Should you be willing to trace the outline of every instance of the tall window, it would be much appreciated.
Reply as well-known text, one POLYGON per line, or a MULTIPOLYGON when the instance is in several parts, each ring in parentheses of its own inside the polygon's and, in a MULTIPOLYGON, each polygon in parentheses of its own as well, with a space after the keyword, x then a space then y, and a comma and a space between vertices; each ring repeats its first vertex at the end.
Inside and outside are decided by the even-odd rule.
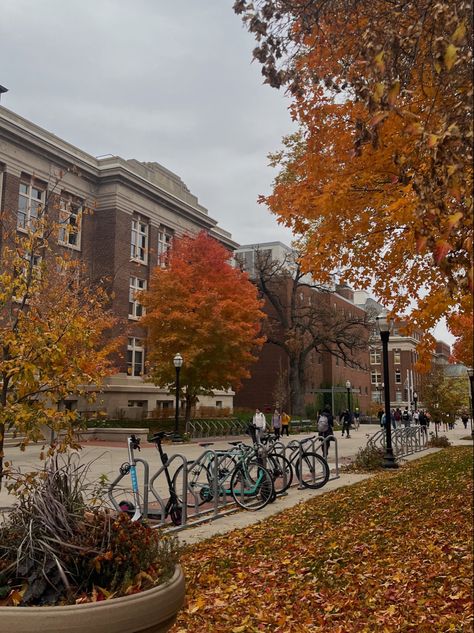
POLYGON ((146 280, 140 279, 136 277, 130 277, 129 288, 129 312, 128 316, 132 319, 138 319, 144 314, 145 310, 136 297, 136 293, 140 291, 145 290, 147 286, 146 280))
POLYGON ((170 229, 164 227, 160 227, 158 234, 158 248, 157 246, 158 263, 161 267, 165 267, 167 263, 167 255, 172 243, 173 233, 170 229))
POLYGON ((370 363, 373 364, 380 364, 381 362, 381 353, 379 349, 372 348, 370 352, 370 363))
POLYGON ((132 338, 128 338, 127 355, 127 374, 133 376, 141 376, 144 372, 144 357, 145 351, 143 339, 131 337, 132 338))
POLYGON ((400 369, 396 369, 395 372, 395 383, 397 384, 401 384, 402 380, 401 379, 401 371, 400 369))
POLYGON ((81 245, 81 226, 83 206, 81 202, 66 194, 62 196, 60 200, 59 223, 59 231, 58 242, 63 245, 79 250, 81 245))
POLYGON ((26 230, 31 227, 37 218, 45 202, 45 191, 36 186, 32 185, 31 182, 24 181, 20 183, 19 192, 19 199, 17 223, 17 227, 20 229, 26 230))
POLYGON ((132 219, 131 240, 131 259, 147 264, 148 238, 148 224, 142 219, 134 218, 136 219, 132 219))
POLYGON ((394 364, 400 364, 401 362, 401 354, 400 350, 394 350, 394 364))
POLYGON ((376 370, 372 370, 371 373, 371 384, 373 385, 377 384, 381 384, 382 380, 382 377, 380 372, 376 370))

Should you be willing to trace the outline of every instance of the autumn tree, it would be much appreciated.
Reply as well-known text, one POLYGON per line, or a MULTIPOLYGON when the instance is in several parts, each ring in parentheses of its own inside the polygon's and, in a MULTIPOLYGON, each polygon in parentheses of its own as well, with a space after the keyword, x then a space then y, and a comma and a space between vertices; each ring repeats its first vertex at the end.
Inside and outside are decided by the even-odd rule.
POLYGON ((393 308, 395 315, 411 310, 411 324, 427 332, 443 316, 457 310, 472 289, 472 3, 447 0, 336 0, 332 2, 293 0, 236 0, 234 7, 258 42, 253 54, 261 63, 266 82, 275 87, 286 87, 292 96, 292 113, 299 126, 297 133, 285 139, 282 151, 272 156, 273 164, 281 169, 271 195, 262 199, 282 223, 291 228, 299 238, 303 267, 323 282, 336 272, 357 287, 373 287, 378 297, 393 308))
POLYGON ((249 281, 247 275, 230 264, 230 253, 214 239, 202 231, 197 237, 185 236, 174 240, 166 261, 152 272, 149 290, 141 294, 141 301, 147 311, 141 322, 148 330, 148 378, 161 386, 173 386, 175 381, 173 358, 178 351, 184 358, 180 379, 186 402, 185 419, 189 420, 192 407, 200 395, 211 394, 216 389, 237 389, 242 379, 249 376, 249 367, 256 359, 256 354, 263 343, 260 331, 263 315, 255 286, 249 281))
POLYGON ((1 222, 3 247, 1 252, 0 287, 0 477, 3 465, 5 432, 12 429, 25 438, 24 443, 42 438, 42 427, 48 427, 56 433, 64 431, 63 445, 73 442, 73 429, 78 417, 75 413, 66 409, 63 404, 70 395, 81 395, 89 399, 98 391, 103 378, 111 369, 110 353, 116 349, 117 340, 106 340, 107 330, 115 323, 107 310, 108 298, 101 284, 92 286, 79 261, 54 252, 52 245, 57 242, 57 232, 60 226, 51 219, 52 204, 50 199, 36 209, 35 216, 21 232, 16 232, 16 214, 6 212, 1 222))
POLYGON ((423 402, 433 421, 437 421, 449 423, 454 423, 457 417, 465 411, 469 410, 469 384, 467 376, 451 376, 447 375, 442 367, 434 367, 431 372, 425 375, 422 385, 422 394, 423 402))
POLYGON ((358 354, 368 349, 368 330, 370 319, 368 314, 357 315, 355 307, 351 314, 340 310, 334 310, 331 299, 332 295, 328 288, 314 282, 311 277, 303 272, 297 258, 289 255, 280 260, 272 259, 271 254, 264 251, 256 251, 253 280, 266 303, 268 316, 263 327, 267 344, 276 345, 285 355, 288 362, 288 370, 290 413, 301 415, 304 411, 304 398, 308 377, 308 363, 312 353, 327 353, 344 361, 349 361, 359 365, 362 369, 367 369, 363 363, 358 362, 358 354))

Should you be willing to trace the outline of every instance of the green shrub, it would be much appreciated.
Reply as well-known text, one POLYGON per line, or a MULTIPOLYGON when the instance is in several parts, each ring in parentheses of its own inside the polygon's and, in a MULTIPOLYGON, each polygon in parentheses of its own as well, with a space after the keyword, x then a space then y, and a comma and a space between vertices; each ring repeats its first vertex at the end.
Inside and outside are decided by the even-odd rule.
POLYGON ((430 432, 430 439, 428 442, 428 447, 445 448, 451 446, 451 443, 446 436, 442 435, 437 436, 432 432, 430 432))
POLYGON ((353 461, 347 469, 350 470, 368 472, 381 469, 385 452, 384 449, 375 447, 371 445, 365 446, 367 447, 360 448, 353 461))

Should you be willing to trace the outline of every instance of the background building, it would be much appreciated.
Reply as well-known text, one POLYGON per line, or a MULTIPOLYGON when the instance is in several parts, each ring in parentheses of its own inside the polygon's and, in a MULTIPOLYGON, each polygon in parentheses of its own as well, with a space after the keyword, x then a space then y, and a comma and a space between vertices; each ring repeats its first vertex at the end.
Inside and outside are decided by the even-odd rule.
MULTIPOLYGON (((0 249, 10 230, 23 232, 35 215, 37 206, 46 204, 62 225, 54 249, 67 253, 84 262, 92 283, 101 278, 107 278, 112 298, 112 310, 121 321, 121 331, 127 334, 123 352, 117 359, 118 374, 107 378, 104 391, 94 405, 72 399, 68 406, 91 412, 103 410, 110 416, 141 417, 156 409, 173 408, 175 399, 167 391, 143 380, 146 357, 145 332, 136 324, 142 313, 142 307, 135 298, 135 291, 146 289, 152 268, 157 266, 175 235, 190 234, 205 230, 231 251, 237 247, 230 234, 221 228, 177 175, 157 163, 143 163, 114 156, 94 157, 8 110, 0 106, 0 212, 2 216, 0 227, 0 249)), ((232 407, 232 392, 217 392, 214 397, 200 398, 202 406, 232 407)))

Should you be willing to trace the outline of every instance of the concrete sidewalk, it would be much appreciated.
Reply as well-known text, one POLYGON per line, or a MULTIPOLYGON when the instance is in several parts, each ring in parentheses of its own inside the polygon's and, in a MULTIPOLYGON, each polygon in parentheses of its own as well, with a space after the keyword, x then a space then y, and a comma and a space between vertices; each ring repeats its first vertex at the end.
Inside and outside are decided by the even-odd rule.
MULTIPOLYGON (((223 533, 255 523, 317 495, 348 485, 354 484, 371 476, 366 474, 343 474, 340 478, 330 480, 323 489, 315 490, 291 488, 286 495, 281 497, 258 512, 241 511, 198 526, 187 529, 179 533, 180 540, 186 543, 193 543, 219 533, 223 533)), ((127 450, 125 444, 116 445, 94 442, 94 444, 84 444, 80 454, 81 463, 90 463, 88 481, 95 481, 102 475, 106 475, 110 482, 114 480, 122 463, 127 461, 127 450)), ((378 425, 363 425, 356 431, 351 431, 351 438, 343 438, 337 432, 340 465, 348 463, 361 447, 365 446, 368 438, 379 429, 378 425)), ((5 459, 23 472, 31 471, 43 467, 40 459, 41 445, 29 445, 23 453, 19 448, 7 448, 5 459)), ((179 445, 167 445, 165 449, 168 454, 179 453, 190 459, 196 459, 205 449, 196 442, 179 445)), ((149 462, 151 474, 160 468, 161 464, 155 446, 147 442, 137 456, 149 462)), ((460 439, 471 434, 458 426, 453 430, 445 433, 453 444, 470 444, 460 439)), ((0 493, 0 509, 11 507, 15 501, 15 497, 9 494, 4 485, 0 493)), ((229 447, 228 441, 214 441, 211 449, 224 449, 229 447)), ((304 433, 284 438, 284 443, 296 439, 303 439, 313 434, 304 433)), ((334 470, 334 445, 330 445, 329 464, 334 470)), ((426 455, 430 451, 422 451, 405 459, 414 459, 426 455)), ((164 483, 157 486, 157 492, 167 494, 164 483)), ((248 441, 248 436, 242 436, 243 441, 248 441)))

